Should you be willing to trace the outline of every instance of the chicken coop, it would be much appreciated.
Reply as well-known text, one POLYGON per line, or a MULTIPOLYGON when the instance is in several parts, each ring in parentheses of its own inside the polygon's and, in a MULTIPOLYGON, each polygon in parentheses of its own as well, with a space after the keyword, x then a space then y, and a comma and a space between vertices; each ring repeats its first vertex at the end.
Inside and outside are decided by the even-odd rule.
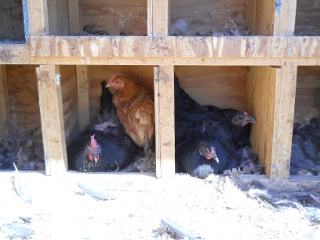
POLYGON ((168 177, 175 175, 175 144, 174 73, 178 76, 182 88, 201 104, 213 104, 219 107, 245 110, 256 119, 256 124, 252 126, 251 136, 252 148, 256 152, 268 178, 273 179, 289 179, 293 126, 296 121, 307 121, 313 117, 320 117, 320 0, 277 0, 267 1, 245 0, 166 0, 144 0, 130 1, 90 0, 0 0, 1 22, 0 31, 0 102, 1 106, 0 125, 1 138, 5 139, 15 134, 32 135, 39 146, 44 162, 44 170, 47 175, 58 175, 68 171, 67 146, 99 113, 100 82, 109 79, 116 74, 126 74, 138 79, 154 92, 155 113, 156 177, 168 177), (88 35, 88 27, 92 33, 88 35))

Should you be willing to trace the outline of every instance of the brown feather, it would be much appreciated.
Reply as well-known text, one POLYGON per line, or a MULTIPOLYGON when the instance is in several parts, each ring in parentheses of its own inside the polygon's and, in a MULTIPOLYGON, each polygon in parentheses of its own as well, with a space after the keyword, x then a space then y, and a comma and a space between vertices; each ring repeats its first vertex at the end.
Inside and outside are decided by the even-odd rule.
POLYGON ((117 80, 120 81, 120 80, 124 83, 124 87, 118 90, 116 89, 113 95, 113 102, 116 108, 119 120, 124 127, 127 133, 138 146, 142 146, 147 153, 154 140, 155 129, 154 120, 154 106, 153 93, 150 91, 140 83, 130 78, 122 76, 114 76, 109 82, 117 80))

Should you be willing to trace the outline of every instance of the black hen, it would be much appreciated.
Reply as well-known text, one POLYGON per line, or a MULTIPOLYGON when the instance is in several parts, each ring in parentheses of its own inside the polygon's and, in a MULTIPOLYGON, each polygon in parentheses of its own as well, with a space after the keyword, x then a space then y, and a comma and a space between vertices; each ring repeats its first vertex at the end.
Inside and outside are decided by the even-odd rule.
POLYGON ((240 166, 241 156, 236 150, 236 148, 233 142, 232 134, 227 127, 226 127, 220 122, 209 120, 205 120, 200 124, 189 130, 188 135, 180 144, 176 145, 176 171, 186 172, 193 176, 201 178, 205 178, 210 174, 221 174, 228 169, 238 168, 240 166), (217 158, 208 158, 201 153, 206 152, 211 152, 212 157, 214 152, 216 157, 217 158))
POLYGON ((93 129, 102 131, 106 133, 113 133, 117 135, 121 135, 126 134, 124 128, 120 122, 118 118, 116 113, 116 109, 112 101, 112 95, 108 88, 106 88, 106 81, 102 81, 101 84, 101 90, 102 90, 100 98, 100 109, 98 117, 98 123, 89 127, 93 129))
POLYGON ((255 119, 244 111, 239 111, 230 108, 226 109, 221 109, 217 107, 212 105, 202 106, 194 100, 180 87, 177 76, 175 76, 175 105, 176 137, 176 143, 178 143, 185 138, 188 133, 187 129, 191 126, 195 126, 207 120, 212 120, 221 122, 227 127, 232 134, 233 140, 238 147, 242 147, 246 146, 250 144, 250 124, 247 123, 255 123, 255 119))
POLYGON ((69 145, 68 150, 68 157, 69 165, 71 170, 94 172, 104 172, 117 171, 123 169, 136 159, 139 153, 139 149, 128 135, 117 136, 112 133, 105 133, 101 131, 89 129, 86 129, 81 136, 69 145))

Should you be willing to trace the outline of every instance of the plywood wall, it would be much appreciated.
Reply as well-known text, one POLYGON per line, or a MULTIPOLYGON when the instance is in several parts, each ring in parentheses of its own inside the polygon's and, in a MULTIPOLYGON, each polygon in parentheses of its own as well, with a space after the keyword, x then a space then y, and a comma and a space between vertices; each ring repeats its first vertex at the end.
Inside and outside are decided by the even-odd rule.
POLYGON ((10 135, 29 135, 33 132, 41 136, 41 125, 37 84, 36 74, 35 70, 36 66, 32 65, 7 65, 6 69, 7 73, 8 88, 9 94, 10 120, 10 135))
POLYGON ((298 69, 297 84, 295 106, 295 122, 299 122, 303 123, 309 120, 314 117, 320 118, 320 69, 319 65, 314 67, 299 67, 298 69))
POLYGON ((119 35, 142 36, 147 35, 147 0, 125 1, 103 0, 82 0, 81 10, 82 12, 82 23, 84 27, 87 24, 95 24, 97 29, 105 31, 110 35, 119 35))
POLYGON ((225 67, 226 66, 207 67, 175 66, 175 72, 179 79, 180 85, 191 97, 201 104, 205 105, 212 104, 221 108, 234 108, 240 110, 246 110, 246 78, 248 70, 248 67, 237 67, 233 66, 225 67))
POLYGON ((24 35, 24 24, 23 15, 22 4, 22 0, 1 0, 0 5, 0 40, 1 42, 8 41, 23 41, 25 40, 24 35))
POLYGON ((69 26, 68 5, 68 1, 64 0, 47 0, 48 8, 49 28, 49 34, 52 35, 68 35, 70 31, 69 30, 69 26))
POLYGON ((63 112, 65 128, 66 142, 68 146, 70 142, 74 137, 75 135, 79 133, 79 115, 77 93, 76 70, 75 66, 60 66, 61 84, 61 90, 63 105, 63 112))
POLYGON ((107 81, 114 75, 126 75, 132 77, 141 82, 151 90, 153 90, 153 81, 154 77, 153 70, 153 66, 121 66, 89 66, 89 73, 88 73, 90 81, 91 118, 90 122, 93 122, 97 120, 98 113, 100 109, 100 105, 101 85, 101 81, 105 80, 107 81))
POLYGON ((297 11, 296 16, 295 35, 298 36, 320 36, 320 0, 297 0, 297 11))
POLYGON ((220 35, 231 30, 235 30, 237 29, 241 31, 246 29, 245 18, 246 20, 246 0, 200 0, 196 1, 192 0, 172 0, 170 3, 170 35, 194 36, 195 35, 220 35))

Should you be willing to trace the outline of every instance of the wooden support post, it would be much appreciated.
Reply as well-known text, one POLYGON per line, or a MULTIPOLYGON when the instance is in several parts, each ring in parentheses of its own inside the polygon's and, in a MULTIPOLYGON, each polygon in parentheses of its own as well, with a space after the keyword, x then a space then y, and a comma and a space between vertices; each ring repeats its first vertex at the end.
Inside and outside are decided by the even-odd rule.
POLYGON ((295 25, 296 14, 297 0, 275 0, 275 8, 274 23, 273 36, 292 36, 294 35, 295 25))
POLYGON ((275 136, 277 140, 276 149, 276 162, 275 160, 276 167, 272 173, 272 178, 277 179, 288 179, 290 171, 290 162, 291 154, 292 138, 294 118, 294 111, 296 91, 297 77, 297 65, 289 63, 285 63, 281 69, 281 81, 279 82, 277 94, 276 116, 275 123, 275 136))
POLYGON ((247 25, 252 35, 261 35, 272 36, 273 32, 273 28, 274 10, 275 5, 274 0, 268 1, 264 1, 248 0, 247 3, 246 19, 247 25))
POLYGON ((81 132, 86 128, 90 121, 90 82, 88 78, 88 66, 83 66, 78 65, 77 67, 76 65, 77 82, 78 98, 79 120, 79 128, 81 132))
POLYGON ((36 68, 37 74, 39 96, 39 100, 41 119, 42 133, 46 167, 46 175, 59 175, 66 172, 67 166, 67 161, 66 142, 64 124, 61 90, 60 77, 60 71, 59 66, 51 65, 39 65, 41 66, 36 68))
POLYGON ((167 36, 169 31, 169 24, 170 20, 169 18, 170 4, 170 0, 148 0, 147 14, 148 14, 147 28, 148 36, 167 36))
POLYGON ((40 36, 49 35, 49 24, 48 9, 47 0, 27 0, 27 5, 29 24, 29 31, 28 31, 30 36, 40 36))
POLYGON ((273 178, 277 166, 276 163, 276 148, 277 142, 275 129, 277 96, 278 86, 281 79, 281 68, 265 67, 250 67, 247 79, 247 108, 250 114, 252 114, 256 119, 256 124, 252 126, 251 139, 253 150, 258 154, 260 163, 266 167, 266 173, 269 178, 273 178))
POLYGON ((175 175, 175 139, 174 116, 174 65, 168 66, 158 66, 154 68, 154 78, 155 76, 154 84, 155 112, 156 152, 157 172, 156 170, 157 177, 169 177, 175 175))
POLYGON ((292 132, 293 127, 294 105, 296 82, 297 67, 293 65, 286 65, 282 68, 266 67, 250 67, 247 82, 247 108, 250 114, 256 117, 257 123, 253 126, 252 131, 251 138, 254 151, 258 153, 261 164, 266 166, 266 174, 271 179, 288 179, 289 175, 289 168, 291 152, 292 132))
POLYGON ((297 0, 280 0, 264 1, 248 0, 247 5, 247 26, 251 31, 253 35, 280 36, 290 36, 294 34, 296 11, 297 0))
POLYGON ((68 0, 68 6, 69 24, 70 34, 77 34, 81 32, 82 28, 82 23, 81 12, 80 1, 82 0, 68 0))
POLYGON ((9 133, 10 123, 10 117, 9 100, 8 85, 7 80, 6 65, 0 65, 0 137, 7 138, 9 133))

